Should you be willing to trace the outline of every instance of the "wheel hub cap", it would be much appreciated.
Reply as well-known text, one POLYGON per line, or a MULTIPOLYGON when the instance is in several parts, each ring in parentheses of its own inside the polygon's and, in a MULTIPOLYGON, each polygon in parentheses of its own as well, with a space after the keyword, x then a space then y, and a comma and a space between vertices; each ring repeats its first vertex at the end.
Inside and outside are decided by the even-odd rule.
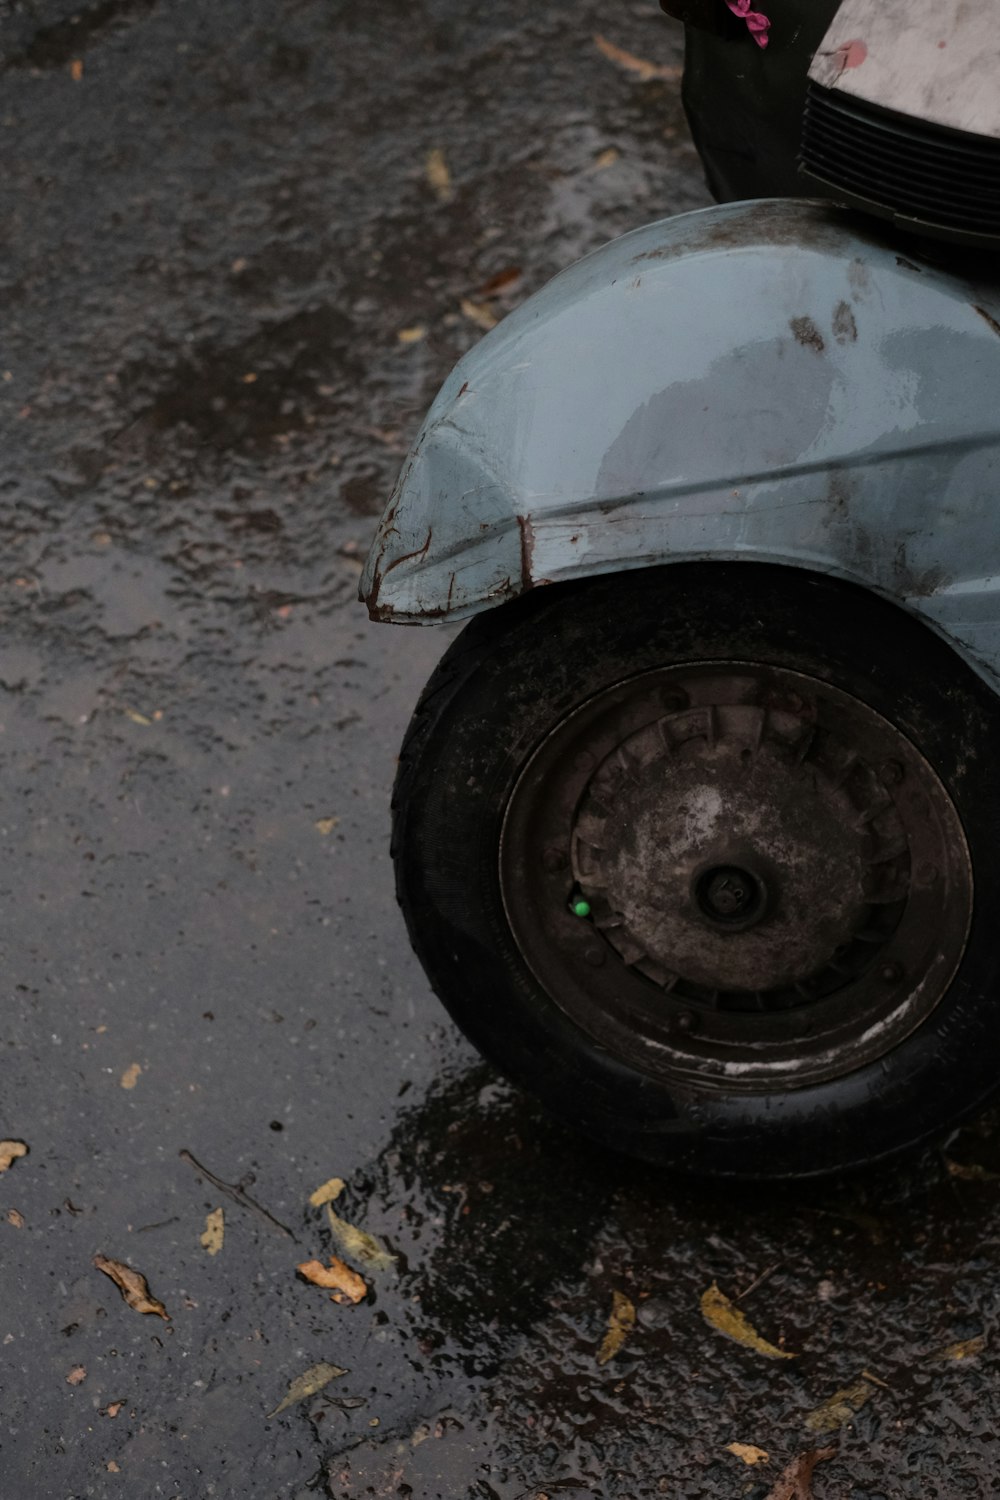
POLYGON ((746 1089, 800 1084, 852 1070, 894 1045, 933 1009, 958 966, 971 918, 971 867, 958 815, 937 776, 908 739, 861 701, 800 673, 732 662, 672 668, 619 684, 567 717, 538 751, 514 788, 501 846, 501 880, 510 926, 527 963, 552 998, 603 1045, 654 1071, 696 1075, 746 1089))

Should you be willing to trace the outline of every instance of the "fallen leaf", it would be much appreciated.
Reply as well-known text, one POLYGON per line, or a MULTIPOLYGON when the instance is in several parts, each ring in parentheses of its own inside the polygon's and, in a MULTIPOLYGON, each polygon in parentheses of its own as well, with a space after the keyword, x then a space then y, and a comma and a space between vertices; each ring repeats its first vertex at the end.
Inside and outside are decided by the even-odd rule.
POLYGON ((494 297, 504 290, 520 280, 523 273, 521 266, 508 266, 491 276, 476 292, 476 297, 486 299, 494 297))
POLYGON ((276 1408, 267 1414, 268 1418, 272 1418, 292 1405, 309 1398, 325 1388, 333 1380, 349 1372, 345 1369, 329 1363, 321 1362, 307 1370, 290 1384, 286 1395, 276 1408))
POLYGON ((440 201, 446 203, 452 200, 453 195, 451 175, 443 153, 438 147, 430 151, 426 157, 425 172, 428 183, 440 201))
POLYGON ((834 1432, 852 1419, 856 1414, 876 1393, 876 1385, 863 1377, 850 1386, 837 1391, 825 1402, 806 1416, 803 1423, 809 1430, 819 1433, 834 1432))
POLYGON ((316 821, 315 826, 321 835, 328 836, 338 825, 340 821, 338 817, 332 817, 321 819, 316 821))
POLYGON ((84 71, 84 64, 82 59, 73 59, 70 64, 70 74, 73 81, 77 82, 82 79, 84 71))
POLYGON ((617 162, 620 158, 620 153, 617 149, 612 147, 605 150, 598 154, 593 163, 593 170, 604 170, 617 162))
POLYGON ((19 1229, 24 1227, 25 1221, 24 1216, 14 1208, 8 1209, 7 1218, 8 1222, 14 1227, 19 1229))
POLYGON ((727 1450, 742 1460, 746 1464, 750 1466, 769 1462, 769 1455, 767 1451, 755 1446, 738 1442, 734 1442, 727 1445, 727 1450))
POLYGON ((328 1202, 327 1209, 329 1224, 335 1239, 344 1253, 375 1271, 388 1271, 394 1267, 396 1258, 385 1249, 374 1236, 338 1217, 328 1202))
POLYGON ((949 1174, 957 1179, 967 1181, 995 1181, 1000 1180, 1000 1174, 995 1173, 976 1163, 961 1163, 945 1158, 946 1168, 949 1174))
POLYGON ((96 1254, 93 1260, 93 1265, 115 1282, 127 1304, 137 1312, 158 1315, 166 1321, 171 1321, 163 1303, 151 1296, 145 1277, 124 1263, 108 1258, 101 1254, 96 1254))
POLYGON ((642 83, 655 79, 676 80, 682 77, 682 67, 673 65, 656 65, 613 44, 600 34, 594 34, 593 40, 598 49, 607 58, 625 70, 635 75, 642 83))
POLYGON ((926 1359, 933 1361, 940 1360, 948 1360, 959 1361, 967 1359, 979 1354, 985 1349, 987 1341, 984 1335, 980 1335, 966 1340, 955 1342, 938 1349, 927 1355, 926 1359))
POLYGON ((0 1140, 0 1173, 8 1170, 16 1159, 27 1156, 29 1148, 23 1141, 15 1140, 0 1140))
POLYGON ((220 1207, 209 1213, 206 1217, 205 1229, 200 1238, 200 1242, 209 1255, 213 1256, 219 1253, 223 1247, 224 1237, 224 1210, 220 1207))
POLYGON ((125 1404, 125 1400, 119 1400, 109 1404, 101 1414, 113 1419, 115 1419, 125 1404))
POLYGON ((356 1304, 363 1300, 367 1293, 367 1286, 363 1278, 337 1257, 329 1257, 329 1267, 324 1267, 321 1261, 316 1259, 299 1264, 295 1269, 309 1283, 327 1289, 334 1289, 332 1299, 342 1304, 356 1304))
POLYGON ((834 1446, 822 1449, 810 1450, 798 1455, 782 1472, 764 1500, 814 1500, 812 1489, 812 1475, 817 1464, 834 1456, 836 1452, 834 1446))
POLYGON ((121 1074, 120 1084, 123 1089, 130 1090, 134 1089, 142 1070, 141 1065, 137 1063, 133 1063, 121 1074))
POLYGON ((82 1383, 86 1379, 87 1373, 86 1368, 81 1365, 72 1368, 66 1377, 66 1382, 72 1386, 76 1386, 82 1383))
POLYGON ((726 1336, 756 1352, 771 1358, 796 1358, 796 1354, 781 1349, 761 1337, 746 1317, 714 1283, 701 1296, 701 1310, 707 1322, 726 1336))
POLYGON ((309 1202, 312 1207, 319 1208, 328 1203, 335 1201, 345 1189, 345 1181, 338 1177, 333 1177, 325 1182, 310 1195, 309 1202))
POLYGON ((137 711, 126 709, 125 712, 127 717, 133 722, 142 726, 149 726, 153 723, 150 718, 137 711))
POLYGON ((607 1328, 597 1356, 597 1363, 602 1366, 609 1362, 621 1349, 635 1326, 636 1310, 630 1299, 618 1290, 612 1292, 612 1308, 608 1319, 607 1328))
POLYGON ((465 317, 485 331, 489 331, 496 326, 499 320, 489 307, 484 304, 474 302, 464 297, 460 302, 461 310, 465 317))
POLYGON ((405 345, 413 344, 420 341, 426 336, 427 330, 426 325, 414 325, 397 330, 397 338, 399 342, 405 345))

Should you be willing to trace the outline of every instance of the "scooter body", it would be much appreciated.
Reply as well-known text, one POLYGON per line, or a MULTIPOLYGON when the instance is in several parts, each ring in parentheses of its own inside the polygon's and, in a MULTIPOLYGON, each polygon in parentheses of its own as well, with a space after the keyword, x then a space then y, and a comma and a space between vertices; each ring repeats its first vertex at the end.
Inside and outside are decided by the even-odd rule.
POLYGON ((360 588, 373 620, 412 624, 469 619, 428 683, 402 747, 393 807, 397 889, 412 942, 437 993, 484 1055, 573 1124, 604 1142, 674 1168, 728 1177, 804 1177, 889 1155, 961 1119, 1000 1084, 1000 954, 993 915, 1000 905, 1000 271, 1000 94, 994 86, 1000 35, 985 10, 948 0, 745 0, 661 0, 690 29, 684 102, 716 196, 754 196, 636 229, 564 271, 485 337, 448 376, 404 465, 367 561, 360 588), (802 198, 759 198, 762 183, 802 183, 802 198), (768 76, 778 79, 777 109, 763 107, 768 76))
POLYGON ((1000 683, 1000 285, 943 270, 897 236, 874 233, 857 217, 822 203, 778 200, 721 206, 652 224, 608 244, 554 279, 479 343, 455 368, 427 416, 381 523, 361 586, 374 619, 406 623, 460 619, 547 583, 671 562, 718 559, 776 563, 854 580, 932 622, 981 673, 1000 683))

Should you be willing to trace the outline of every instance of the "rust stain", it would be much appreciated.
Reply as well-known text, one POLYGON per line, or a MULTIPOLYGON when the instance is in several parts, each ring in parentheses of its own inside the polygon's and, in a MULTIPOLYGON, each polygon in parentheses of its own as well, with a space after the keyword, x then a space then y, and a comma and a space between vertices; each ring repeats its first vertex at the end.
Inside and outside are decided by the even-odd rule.
POLYGON ((467 380, 460 389, 456 398, 456 401, 462 397, 467 391, 469 387, 469 383, 467 380))
POLYGON ((395 559, 384 569, 382 563, 385 553, 385 543, 388 531, 396 528, 385 525, 394 518, 399 502, 398 498, 392 509, 386 516, 383 522, 383 533, 377 560, 373 570, 372 585, 366 600, 369 616, 374 621, 388 619, 393 612, 380 607, 379 600, 380 592, 385 576, 402 563, 417 557, 425 556, 430 546, 432 537, 432 527, 429 527, 427 537, 422 547, 395 559))
POLYGON ((809 204, 806 211, 793 200, 756 204, 752 225, 742 215, 702 225, 697 239, 673 240, 634 255, 629 264, 679 258, 699 248, 744 250, 763 244, 800 248, 812 245, 826 246, 831 229, 838 233, 837 211, 830 205, 809 204))
POLYGON ((429 526, 426 539, 422 546, 393 560, 384 570, 385 577, 397 567, 406 562, 416 558, 421 559, 426 556, 432 541, 433 528, 429 526))
POLYGON ((532 585, 533 554, 535 538, 532 522, 528 516, 518 515, 516 519, 519 528, 520 538, 521 578, 522 587, 528 590, 532 585))
POLYGON ((379 609, 378 602, 382 581, 381 561, 383 553, 380 548, 379 558, 373 569, 372 586, 366 601, 370 619, 377 620, 384 617, 379 609))
POLYGON ((1000 337, 1000 323, 985 309, 978 305, 973 305, 974 311, 982 317, 996 334, 1000 337))
POLYGON ((825 348, 825 342, 819 330, 813 320, 807 316, 800 316, 791 319, 789 325, 797 341, 805 347, 811 348, 818 353, 822 353, 825 348))
POLYGON ((457 574, 454 571, 451 573, 445 609, 446 613, 450 611, 452 604, 452 599, 457 574))
POLYGON ((834 310, 833 321, 833 330, 835 337, 840 344, 857 341, 857 325, 850 304, 842 299, 834 310))
POLYGON ((504 598, 517 593, 509 574, 489 591, 487 598, 491 599, 504 598))

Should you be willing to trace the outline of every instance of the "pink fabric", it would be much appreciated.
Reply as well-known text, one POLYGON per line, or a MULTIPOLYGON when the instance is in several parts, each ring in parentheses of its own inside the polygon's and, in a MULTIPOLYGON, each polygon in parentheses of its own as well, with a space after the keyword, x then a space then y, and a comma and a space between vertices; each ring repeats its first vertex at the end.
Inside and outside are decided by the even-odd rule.
POLYGON ((768 44, 768 32, 771 22, 763 13, 751 9, 751 0, 724 0, 728 7, 732 12, 746 21, 751 34, 760 48, 765 48, 768 44))

